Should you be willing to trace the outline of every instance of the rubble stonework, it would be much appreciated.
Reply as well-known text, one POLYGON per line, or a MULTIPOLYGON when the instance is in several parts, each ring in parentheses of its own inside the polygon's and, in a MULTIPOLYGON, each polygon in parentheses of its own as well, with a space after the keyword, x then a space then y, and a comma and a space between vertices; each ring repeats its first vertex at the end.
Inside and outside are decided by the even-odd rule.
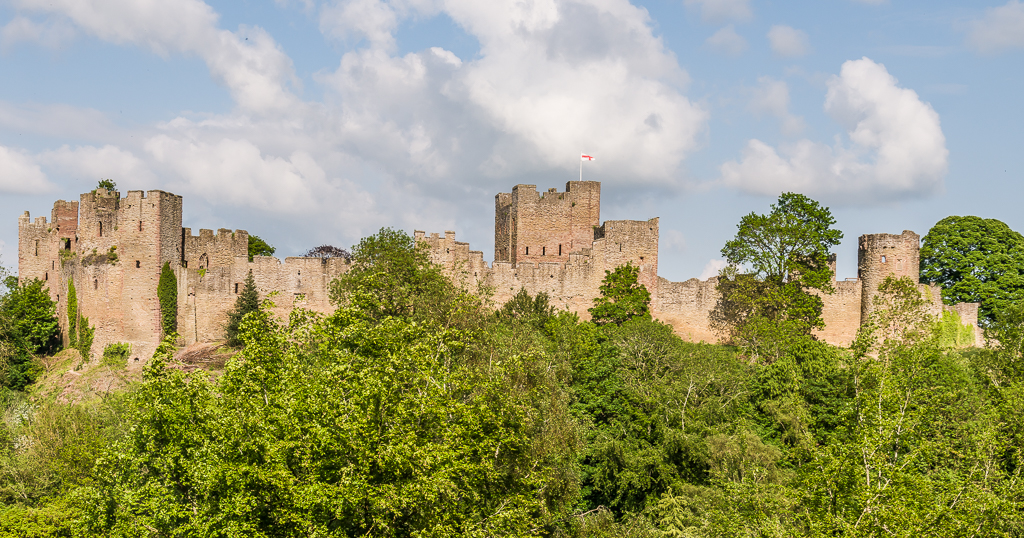
POLYGON ((182 197, 162 191, 130 191, 123 199, 118 192, 101 189, 81 195, 79 202, 56 201, 50 222, 44 217, 31 218, 27 210, 19 219, 19 278, 44 280, 57 307, 61 325, 66 333, 68 283, 73 280, 80 312, 96 330, 92 353, 97 358, 107 343, 131 342, 133 358, 149 358, 162 337, 157 287, 161 269, 166 262, 174 270, 178 287, 178 331, 185 344, 222 339, 228 311, 232 309, 250 269, 262 298, 274 290, 275 313, 285 316, 295 304, 324 313, 332 310, 326 294, 329 282, 348 269, 343 259, 291 258, 256 257, 250 263, 247 256, 248 233, 243 230, 200 230, 198 237, 182 225, 182 197))
MULTIPOLYGON (((295 305, 325 313, 332 309, 328 296, 329 282, 349 269, 344 258, 263 257, 248 258, 248 233, 243 230, 199 230, 198 236, 182 226, 182 197, 162 191, 130 191, 123 199, 118 192, 101 189, 81 195, 79 202, 55 201, 49 223, 46 217, 31 218, 27 210, 19 219, 19 277, 44 280, 57 304, 61 326, 66 328, 68 282, 74 281, 80 311, 96 329, 92 353, 97 357, 108 342, 130 342, 136 358, 149 357, 162 337, 157 286, 161 269, 166 262, 174 270, 178 286, 178 333, 185 343, 222 340, 227 317, 251 270, 262 298, 274 291, 274 313, 285 317, 295 305)), ((494 306, 501 306, 522 288, 533 294, 547 292, 554 306, 572 311, 587 319, 605 273, 629 262, 639 267, 639 280, 652 294, 652 313, 686 340, 714 342, 720 338, 710 327, 709 316, 718 299, 717 278, 672 282, 658 275, 659 219, 600 221, 600 183, 570 181, 564 193, 553 189, 538 194, 534 185, 519 185, 495 198, 495 257, 491 266, 468 243, 457 241, 454 232, 436 233, 414 232, 415 241, 428 246, 431 260, 444 268, 454 281, 472 291, 486 290, 494 306)), ((823 341, 848 346, 871 311, 871 298, 886 275, 908 276, 917 281, 920 237, 907 230, 900 235, 882 234, 860 236, 858 278, 835 282, 835 293, 823 296, 825 329, 816 333, 823 341)), ((943 306, 938 286, 921 284, 934 315, 946 310, 957 311, 964 323, 977 328, 978 303, 943 306)), ((830 261, 835 275, 835 256, 830 261)))

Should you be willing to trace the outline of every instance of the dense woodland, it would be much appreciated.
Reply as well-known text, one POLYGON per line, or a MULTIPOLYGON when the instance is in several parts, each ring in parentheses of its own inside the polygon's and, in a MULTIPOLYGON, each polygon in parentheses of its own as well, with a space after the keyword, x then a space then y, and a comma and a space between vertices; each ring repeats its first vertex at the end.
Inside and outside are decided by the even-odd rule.
MULTIPOLYGON (((436 537, 445 536, 668 537, 743 536, 1024 536, 1024 362, 1024 304, 1020 300, 1024 264, 1004 254, 1024 252, 1024 238, 1007 228, 988 254, 968 239, 972 232, 992 237, 993 221, 953 216, 926 237, 922 264, 958 300, 982 300, 987 347, 972 347, 956 319, 930 317, 914 282, 889 278, 881 287, 875 314, 850 349, 833 347, 810 336, 821 323, 819 294, 830 292, 824 255, 841 237, 828 210, 801 196, 786 194, 764 215, 747 215, 723 251, 732 268, 724 271, 716 322, 732 345, 688 344, 648 314, 649 296, 629 264, 607 275, 589 321, 551 307, 546 296, 521 293, 499 309, 489 303, 487 290, 466 291, 452 284, 406 233, 385 228, 351 249, 352 269, 331 285, 332 315, 295 310, 287 321, 274 318, 249 284, 227 329, 239 352, 220 369, 181 369, 171 333, 142 370, 141 377, 122 389, 68 404, 40 390, 34 381, 61 344, 54 309, 41 283, 8 281, 0 305, 4 421, 0 425, 0 536, 436 537), (988 264, 998 259, 992 285, 962 268, 988 264)), ((79 363, 118 365, 113 351, 79 363)))

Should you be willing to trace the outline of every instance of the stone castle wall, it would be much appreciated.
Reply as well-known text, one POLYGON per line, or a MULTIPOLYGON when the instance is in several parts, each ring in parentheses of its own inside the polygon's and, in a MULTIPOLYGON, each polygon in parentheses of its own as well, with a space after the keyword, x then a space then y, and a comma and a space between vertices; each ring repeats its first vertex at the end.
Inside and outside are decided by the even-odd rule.
MULTIPOLYGON (((62 327, 66 328, 68 283, 74 281, 81 313, 97 330, 92 354, 96 357, 109 342, 132 342, 137 357, 148 358, 161 339, 159 302, 155 292, 164 263, 174 270, 178 284, 178 331, 185 343, 222 340, 226 320, 251 270, 262 299, 273 293, 274 312, 284 318, 295 306, 330 313, 329 283, 350 268, 344 259, 248 257, 248 233, 243 230, 199 230, 198 236, 182 226, 182 197, 161 191, 131 191, 124 197, 102 189, 81 195, 79 202, 56 201, 48 223, 46 216, 32 220, 28 212, 19 218, 19 277, 45 280, 58 307, 62 327), (116 261, 110 262, 107 254, 116 252, 116 261)), ((711 329, 708 319, 718 300, 717 279, 672 282, 658 276, 659 219, 600 221, 600 184, 596 182, 568 182, 565 192, 538 193, 534 185, 519 185, 495 198, 495 261, 490 265, 468 243, 457 241, 454 232, 428 234, 416 230, 414 240, 428 248, 430 259, 467 290, 486 292, 493 307, 499 307, 523 288, 532 295, 546 292, 554 306, 574 312, 586 320, 606 273, 629 262, 640 268, 639 280, 652 294, 652 313, 686 340, 717 342, 720 336, 711 329)), ((864 235, 859 239, 858 278, 834 282, 835 293, 823 296, 825 329, 816 333, 819 338, 837 345, 849 345, 871 309, 878 285, 889 275, 918 278, 920 236, 908 230, 899 235, 885 234, 864 235)), ((965 323, 973 326, 981 343, 977 303, 943 307, 939 287, 920 285, 936 316, 945 309, 957 312, 965 323)))
POLYGON ((50 223, 44 216, 32 220, 27 211, 19 219, 19 277, 44 280, 56 305, 66 345, 68 341, 67 297, 70 283, 74 283, 80 313, 96 330, 91 354, 97 358, 108 343, 131 342, 134 356, 143 360, 151 356, 162 336, 159 302, 156 292, 162 267, 167 263, 174 271, 178 281, 179 333, 186 344, 199 340, 212 341, 223 339, 223 326, 250 269, 262 298, 275 291, 275 313, 285 317, 294 305, 329 313, 328 284, 348 268, 342 259, 288 258, 282 263, 274 257, 260 257, 248 262, 248 234, 243 230, 202 230, 194 237, 190 229, 182 227, 182 197, 161 191, 131 191, 123 198, 116 192, 99 189, 82 195, 79 202, 56 201, 50 223))
POLYGON ((543 193, 537 193, 535 185, 516 185, 511 192, 496 195, 495 246, 495 261, 516 263, 523 262, 543 263, 566 262, 570 254, 589 247, 594 238, 595 229, 600 225, 600 183, 589 181, 569 181, 564 192, 558 192, 554 187, 543 193))

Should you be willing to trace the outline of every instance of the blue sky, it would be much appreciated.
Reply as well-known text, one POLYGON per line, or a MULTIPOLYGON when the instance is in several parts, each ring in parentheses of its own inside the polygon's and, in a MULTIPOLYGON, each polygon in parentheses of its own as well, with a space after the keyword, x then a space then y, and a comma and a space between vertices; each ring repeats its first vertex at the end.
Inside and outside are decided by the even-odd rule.
POLYGON ((452 230, 491 260, 493 249, 493 196, 519 182, 559 188, 577 176, 580 150, 598 158, 584 167, 584 178, 603 181, 603 219, 661 219, 661 274, 675 281, 710 274, 742 214, 765 211, 781 191, 799 191, 830 206, 846 239, 838 249, 840 278, 856 276, 856 237, 866 233, 925 232, 949 214, 1001 219, 1016 230, 1024 230, 1021 210, 1024 126, 1024 4, 1017 2, 872 1, 768 2, 753 0, 687 0, 632 2, 624 0, 365 0, 167 1, 151 0, 0 0, 0 216, 0 263, 16 266, 17 215, 48 215, 54 199, 75 199, 102 178, 113 178, 121 189, 163 189, 185 196, 186 227, 248 229, 291 256, 323 243, 348 246, 383 226, 439 232, 452 230))

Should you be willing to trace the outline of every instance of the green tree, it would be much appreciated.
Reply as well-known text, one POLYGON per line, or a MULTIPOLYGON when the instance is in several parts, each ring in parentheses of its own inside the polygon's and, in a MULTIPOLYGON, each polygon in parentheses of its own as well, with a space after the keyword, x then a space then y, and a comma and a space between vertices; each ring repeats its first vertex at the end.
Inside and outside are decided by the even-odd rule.
POLYGON ((544 292, 540 292, 535 296, 531 297, 524 287, 496 312, 497 317, 508 320, 515 319, 541 326, 555 314, 555 309, 549 302, 549 296, 544 292))
POLYGON ((606 270, 606 275, 599 288, 600 296, 594 299, 594 306, 589 311, 594 322, 600 325, 612 323, 616 325, 621 325, 632 318, 650 318, 649 310, 651 297, 649 292, 643 284, 639 283, 639 267, 635 266, 630 262, 625 265, 619 266, 613 271, 606 270))
POLYGON ((331 283, 329 297, 334 304, 354 307, 362 314, 379 321, 389 317, 409 317, 418 321, 450 326, 479 322, 480 299, 453 284, 443 273, 440 267, 430 262, 427 244, 417 244, 414 239, 401 230, 382 228, 377 234, 364 238, 353 248, 350 269, 331 283))
POLYGON ((69 346, 73 348, 77 346, 78 330, 78 319, 79 315, 78 308, 76 288, 73 279, 69 277, 68 282, 67 309, 68 330, 69 346))
POLYGON ((100 179, 96 188, 101 189, 105 189, 112 192, 116 190, 116 183, 111 179, 100 179))
POLYGON ((17 277, 9 276, 3 281, 7 290, 0 298, 0 356, 4 361, 0 366, 3 371, 2 385, 19 391, 34 381, 38 368, 32 358, 38 354, 51 354, 60 348, 59 325, 56 314, 56 307, 42 281, 37 279, 25 280, 19 283, 17 277))
MULTIPOLYGON (((764 320, 788 333, 809 334, 811 329, 824 327, 821 312, 823 304, 819 294, 833 292, 833 276, 828 263, 829 250, 843 238, 841 231, 831 228, 836 223, 829 209, 801 194, 783 193, 767 215, 749 214, 741 218, 735 238, 727 242, 721 251, 729 265, 719 282, 720 299, 713 314, 714 325, 734 337, 740 336, 751 321, 764 320), (745 272, 739 272, 738 268, 746 268, 745 272)), ((758 335, 766 334, 763 327, 753 332, 758 335)))
POLYGON ((972 216, 951 216, 938 221, 925 236, 920 253, 920 278, 923 283, 933 282, 941 285, 944 303, 980 302, 979 321, 985 324, 993 321, 996 310, 1024 300, 1024 237, 1000 221, 972 216))
POLYGON ((248 258, 251 263, 253 260, 254 256, 271 256, 275 253, 276 249, 267 243, 259 237, 255 235, 248 235, 248 258))
POLYGON ((243 343, 240 338, 240 330, 242 322, 246 314, 259 310, 260 302, 253 275, 250 269, 245 281, 244 286, 235 303, 234 309, 228 313, 228 321, 225 327, 226 338, 228 346, 237 347, 243 343))
POLYGON ((288 326, 280 326, 264 309, 248 315, 242 323, 243 352, 217 379, 165 367, 166 356, 154 356, 140 385, 130 395, 132 406, 125 416, 134 426, 100 455, 94 482, 77 489, 72 497, 84 515, 82 534, 118 537, 157 534, 172 536, 384 536, 532 536, 545 533, 568 515, 574 497, 562 495, 575 457, 569 447, 544 442, 547 427, 567 431, 565 408, 532 381, 546 369, 534 366, 535 358, 491 348, 491 361, 478 366, 467 350, 472 341, 465 331, 426 326, 398 316, 378 322, 345 306, 328 318, 297 309, 288 326), (548 405, 534 406, 534 397, 548 405))
POLYGON ((178 313, 177 288, 177 282, 176 277, 168 262, 165 262, 160 274, 157 291, 161 313, 161 326, 164 335, 177 334, 177 317, 178 313))

